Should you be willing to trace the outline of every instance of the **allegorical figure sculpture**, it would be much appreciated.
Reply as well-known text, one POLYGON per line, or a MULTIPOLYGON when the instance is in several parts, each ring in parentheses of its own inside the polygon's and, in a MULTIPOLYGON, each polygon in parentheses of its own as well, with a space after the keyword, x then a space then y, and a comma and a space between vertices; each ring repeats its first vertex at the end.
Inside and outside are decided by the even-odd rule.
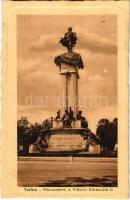
POLYGON ((72 27, 69 27, 68 30, 69 31, 65 33, 64 38, 61 38, 59 42, 65 47, 67 47, 68 52, 72 52, 72 50, 73 50, 77 40, 76 33, 72 32, 72 27))
POLYGON ((60 119, 60 110, 58 110, 57 113, 56 120, 60 119))

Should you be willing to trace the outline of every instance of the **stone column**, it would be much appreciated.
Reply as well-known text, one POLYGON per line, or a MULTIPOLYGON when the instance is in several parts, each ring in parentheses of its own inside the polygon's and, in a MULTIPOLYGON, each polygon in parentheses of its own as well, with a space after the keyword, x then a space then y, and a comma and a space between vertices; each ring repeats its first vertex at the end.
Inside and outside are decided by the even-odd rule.
POLYGON ((74 112, 74 116, 76 116, 78 111, 78 103, 77 99, 78 95, 78 79, 79 77, 78 70, 74 67, 68 65, 62 64, 61 66, 61 70, 60 74, 61 78, 61 109, 61 117, 62 117, 66 108, 69 110, 71 106, 71 108, 74 112))
POLYGON ((65 74, 64 73, 60 73, 61 80, 60 85, 60 105, 61 103, 60 108, 60 114, 62 118, 63 115, 66 108, 67 110, 67 79, 65 74))
POLYGON ((69 88, 68 86, 68 108, 72 107, 70 108, 74 111, 75 117, 77 113, 77 105, 78 107, 77 102, 77 95, 78 97, 77 90, 78 92, 77 87, 78 87, 77 82, 77 73, 76 72, 70 73, 70 82, 68 84, 69 88))

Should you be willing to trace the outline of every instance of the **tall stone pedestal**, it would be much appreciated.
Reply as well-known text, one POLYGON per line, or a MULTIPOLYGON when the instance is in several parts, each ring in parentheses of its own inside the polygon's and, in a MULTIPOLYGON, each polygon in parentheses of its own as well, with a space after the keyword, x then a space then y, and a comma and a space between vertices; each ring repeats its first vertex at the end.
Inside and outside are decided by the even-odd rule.
POLYGON ((61 69, 60 73, 61 79, 61 90, 60 95, 62 98, 60 112, 61 110, 61 116, 63 116, 65 109, 67 109, 69 110, 71 106, 72 111, 73 109, 74 115, 75 116, 76 116, 78 112, 78 82, 79 76, 77 68, 70 66, 66 64, 61 64, 61 69))
POLYGON ((84 130, 72 128, 68 129, 69 128, 62 128, 60 129, 52 129, 51 131, 50 138, 48 140, 48 146, 47 151, 50 152, 55 152, 60 151, 58 152, 68 151, 66 152, 72 151, 70 152, 78 151, 82 151, 86 149, 86 141, 83 139, 82 132, 84 130))
POLYGON ((78 69, 83 68, 84 68, 81 56, 78 53, 74 52, 67 52, 63 54, 58 56, 54 59, 55 64, 58 66, 59 66, 61 79, 61 85, 60 96, 62 100, 61 102, 60 111, 62 117, 66 109, 68 109, 69 112, 70 106, 74 113, 75 118, 76 117, 78 112, 78 79, 80 78, 79 76, 78 69))

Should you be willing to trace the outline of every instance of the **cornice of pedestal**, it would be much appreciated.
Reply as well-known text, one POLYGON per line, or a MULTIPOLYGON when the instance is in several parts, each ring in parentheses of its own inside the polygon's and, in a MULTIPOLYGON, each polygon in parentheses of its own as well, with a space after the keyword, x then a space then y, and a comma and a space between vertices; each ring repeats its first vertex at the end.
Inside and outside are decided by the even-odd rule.
POLYGON ((80 79, 80 77, 78 71, 69 71, 63 70, 59 73, 62 75, 63 75, 76 74, 78 79, 80 79))
POLYGON ((78 79, 79 77, 80 79, 78 69, 75 67, 69 66, 71 65, 61 64, 60 70, 60 74, 66 74, 64 75, 71 74, 76 74, 78 79))
POLYGON ((84 67, 82 59, 80 54, 72 51, 73 52, 67 52, 56 57, 55 56, 54 63, 61 68, 63 64, 64 65, 69 65, 67 66, 71 68, 75 68, 75 67, 79 69, 83 69, 84 67))
POLYGON ((61 64, 60 70, 60 74, 65 74, 63 75, 72 74, 76 74, 78 79, 79 78, 80 78, 79 74, 78 69, 77 67, 73 67, 69 65, 65 64, 61 64))

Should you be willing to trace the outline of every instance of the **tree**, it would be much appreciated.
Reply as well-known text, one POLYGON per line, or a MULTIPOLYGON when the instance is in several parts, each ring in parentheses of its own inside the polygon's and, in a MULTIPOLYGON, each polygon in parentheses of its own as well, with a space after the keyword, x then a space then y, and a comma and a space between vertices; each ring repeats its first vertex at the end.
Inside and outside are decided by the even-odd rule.
POLYGON ((24 153, 28 153, 29 145, 29 131, 28 127, 29 123, 26 117, 21 117, 21 119, 17 121, 17 137, 18 145, 23 145, 23 151, 24 153))
POLYGON ((115 118, 113 120, 114 128, 113 126, 114 130, 115 139, 116 145, 118 142, 118 120, 119 119, 115 118))
POLYGON ((22 116, 20 120, 17 121, 17 123, 18 127, 23 126, 23 127, 27 127, 29 123, 27 119, 27 118, 22 116))
POLYGON ((49 133, 49 131, 52 126, 52 117, 49 121, 48 119, 43 121, 43 123, 41 124, 36 123, 32 124, 29 123, 26 117, 20 117, 22 118, 17 121, 17 134, 18 146, 21 145, 23 146, 23 153, 26 154, 29 152, 29 145, 33 144, 35 143, 40 149, 40 145, 41 146, 45 148, 46 145, 47 146, 48 139, 50 131, 49 133))
POLYGON ((113 151, 114 148, 117 141, 117 118, 116 118, 111 122, 110 123, 108 119, 102 119, 98 122, 97 131, 96 129, 96 134, 100 141, 100 143, 103 148, 103 150, 104 152, 109 151, 113 151))
POLYGON ((30 132, 29 134, 30 136, 30 140, 29 138, 30 142, 29 140, 30 144, 31 144, 35 143, 37 139, 40 132, 41 132, 42 126, 40 124, 36 123, 35 124, 31 124, 30 128, 30 132))
POLYGON ((24 142, 24 137, 25 131, 27 128, 29 123, 26 117, 20 117, 22 118, 18 120, 17 123, 17 132, 18 138, 17 136, 18 144, 23 144, 24 142))
POLYGON ((40 151, 44 150, 44 147, 45 149, 48 145, 48 139, 50 131, 51 125, 52 127, 51 120, 47 120, 49 119, 45 120, 44 120, 41 126, 41 130, 39 132, 36 142, 36 144, 40 151))

